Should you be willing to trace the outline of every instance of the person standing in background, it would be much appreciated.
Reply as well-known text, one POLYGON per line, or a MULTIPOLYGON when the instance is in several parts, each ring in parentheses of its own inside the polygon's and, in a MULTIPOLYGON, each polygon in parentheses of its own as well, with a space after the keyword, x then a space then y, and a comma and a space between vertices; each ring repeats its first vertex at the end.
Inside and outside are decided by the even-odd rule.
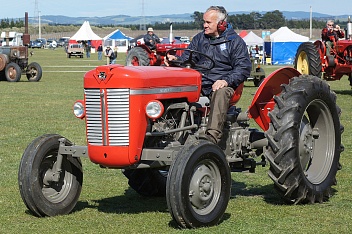
POLYGON ((97 49, 98 55, 98 60, 102 60, 102 58, 103 48, 101 44, 100 44, 97 49))

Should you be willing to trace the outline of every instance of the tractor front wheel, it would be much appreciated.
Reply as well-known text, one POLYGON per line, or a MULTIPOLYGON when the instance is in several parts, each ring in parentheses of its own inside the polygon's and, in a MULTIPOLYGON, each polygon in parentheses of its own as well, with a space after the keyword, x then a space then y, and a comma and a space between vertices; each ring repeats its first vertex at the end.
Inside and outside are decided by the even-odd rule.
POLYGON ((322 62, 320 58, 320 55, 318 50, 314 44, 310 42, 304 42, 298 47, 294 63, 294 68, 298 70, 301 74, 317 76, 317 77, 321 78, 322 72, 322 62))
POLYGON ((143 48, 139 47, 134 47, 129 50, 126 59, 126 66, 149 66, 150 64, 148 54, 143 48))
POLYGON ((336 94, 330 90, 329 86, 325 81, 313 76, 302 75, 291 79, 289 84, 282 86, 282 93, 274 98, 276 104, 273 110, 269 114, 271 121, 269 128, 266 133, 269 144, 265 155, 270 163, 269 177, 274 181, 276 189, 283 195, 284 199, 291 203, 313 203, 326 201, 331 195, 331 186, 336 184, 336 174, 340 166, 339 162, 340 154, 343 149, 341 142, 341 135, 343 128, 340 124, 339 116, 341 111, 336 104, 336 94))
POLYGON ((19 65, 13 62, 12 62, 8 64, 7 63, 5 70, 5 76, 7 80, 7 81, 12 82, 18 82, 20 80, 21 76, 21 69, 19 65))
POLYGON ((37 138, 28 146, 23 154, 20 164, 18 176, 19 189, 22 199, 30 212, 39 217, 61 215, 70 213, 77 203, 81 191, 83 179, 82 165, 80 159, 69 156, 63 155, 61 166, 61 170, 55 169, 58 159, 59 140, 62 136, 54 134, 49 134, 37 138), (56 174, 57 170, 60 173, 56 174))
POLYGON ((178 153, 170 168, 167 184, 166 195, 168 208, 173 218, 181 228, 195 228, 205 226, 212 226, 218 224, 226 209, 230 198, 231 184, 231 177, 229 165, 223 152, 218 146, 206 141, 201 140, 192 143, 183 147, 178 153))
POLYGON ((31 62, 27 67, 26 74, 28 81, 39 81, 41 79, 42 75, 42 70, 41 66, 37 63, 35 62, 31 62))

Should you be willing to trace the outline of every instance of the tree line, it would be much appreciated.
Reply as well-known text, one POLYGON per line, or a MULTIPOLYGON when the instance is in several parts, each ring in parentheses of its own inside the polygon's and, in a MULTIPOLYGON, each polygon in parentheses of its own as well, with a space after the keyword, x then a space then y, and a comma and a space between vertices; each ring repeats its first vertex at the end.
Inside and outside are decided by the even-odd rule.
MULTIPOLYGON (((282 12, 276 10, 274 11, 266 12, 265 14, 261 14, 258 12, 252 12, 248 14, 241 14, 229 15, 227 21, 232 24, 233 27, 238 30, 254 30, 277 29, 283 26, 286 26, 290 28, 302 29, 306 29, 310 28, 310 19, 298 20, 287 20, 284 16, 282 12)), ((190 16, 194 21, 184 22, 173 22, 173 29, 178 30, 184 30, 203 29, 203 12, 196 11, 190 16)), ((24 21, 21 19, 16 20, 7 18, 0 21, 0 28, 11 28, 15 27, 19 28, 24 27, 24 21)), ((153 27, 158 30, 168 30, 170 26, 170 22, 156 22, 153 24, 149 24, 145 27, 153 27)), ((324 28, 326 25, 326 19, 312 19, 312 28, 324 28)), ((131 28, 133 30, 139 30, 141 26, 137 25, 109 25, 112 27, 118 26, 131 28)), ((348 21, 340 21, 338 20, 334 23, 342 25, 346 25, 348 21)), ((96 25, 99 27, 104 25, 96 25)), ((105 24, 104 27, 108 27, 105 24)))
POLYGON ((0 24, 0 28, 11 28, 15 27, 19 28, 24 27, 24 21, 20 19, 16 20, 12 19, 11 20, 7 18, 5 19, 1 19, 0 24))
MULTIPOLYGON (((310 19, 294 20, 287 20, 284 16, 282 12, 276 10, 274 11, 264 13, 266 14, 261 14, 258 12, 252 12, 248 14, 243 14, 229 15, 227 20, 235 29, 240 30, 254 30, 277 29, 281 27, 286 26, 290 28, 302 29, 306 29, 310 28, 310 19)), ((203 12, 195 11, 191 16, 194 20, 190 22, 179 22, 173 23, 173 29, 179 30, 186 29, 203 29, 203 12)), ((320 29, 326 26, 326 19, 312 19, 312 28, 318 28, 320 29)), ((153 25, 147 25, 152 26, 159 30, 164 29, 168 29, 170 23, 156 23, 153 25)), ((347 25, 347 21, 336 20, 335 23, 342 25, 347 25)))

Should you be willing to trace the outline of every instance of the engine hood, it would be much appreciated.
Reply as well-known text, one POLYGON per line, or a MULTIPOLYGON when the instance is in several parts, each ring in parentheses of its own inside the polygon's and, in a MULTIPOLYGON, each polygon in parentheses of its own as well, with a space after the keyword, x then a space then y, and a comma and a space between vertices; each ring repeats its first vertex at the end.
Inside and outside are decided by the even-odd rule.
POLYGON ((132 89, 141 88, 146 88, 167 87, 195 85, 201 87, 201 74, 195 70, 183 68, 156 66, 133 66, 111 65, 106 66, 100 66, 86 73, 84 79, 84 88, 134 88, 132 89))

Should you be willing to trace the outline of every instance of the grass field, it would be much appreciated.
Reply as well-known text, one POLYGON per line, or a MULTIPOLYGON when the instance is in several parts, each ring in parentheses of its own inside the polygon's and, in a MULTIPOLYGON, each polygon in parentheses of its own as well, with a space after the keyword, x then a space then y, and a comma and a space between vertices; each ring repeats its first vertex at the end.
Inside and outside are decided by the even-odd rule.
MULTIPOLYGON (((232 195, 223 220, 218 226, 193 230, 178 230, 167 209, 166 200, 162 198, 148 198, 142 197, 128 187, 127 180, 119 170, 102 169, 87 159, 82 159, 84 172, 84 180, 82 192, 77 205, 71 214, 57 217, 38 218, 31 215, 22 201, 18 189, 17 176, 20 159, 26 147, 34 138, 47 133, 59 133, 79 145, 85 144, 85 132, 84 121, 76 119, 72 113, 73 101, 83 98, 83 77, 86 71, 104 63, 105 61, 97 61, 97 54, 93 54, 90 59, 66 58, 64 50, 35 50, 30 60, 38 62, 43 67, 43 76, 40 82, 28 82, 24 75, 19 83, 0 81, 0 177, 0 233, 197 233, 352 233, 352 184, 351 135, 352 91, 345 76, 341 81, 330 82, 331 87, 338 95, 337 103, 342 109, 341 121, 345 128, 342 139, 346 150, 341 154, 342 170, 337 173, 337 184, 335 194, 327 203, 311 205, 286 205, 273 188, 273 183, 267 175, 268 167, 258 167, 255 174, 243 173, 232 173, 233 182, 232 195)), ((243 96, 238 106, 245 110, 249 105, 256 88, 249 80, 245 85, 243 96)), ((263 66, 267 74, 278 68, 277 66, 263 66)), ((118 63, 124 64, 125 55, 119 54, 118 63)), ((252 128, 259 128, 252 123, 252 128)))

